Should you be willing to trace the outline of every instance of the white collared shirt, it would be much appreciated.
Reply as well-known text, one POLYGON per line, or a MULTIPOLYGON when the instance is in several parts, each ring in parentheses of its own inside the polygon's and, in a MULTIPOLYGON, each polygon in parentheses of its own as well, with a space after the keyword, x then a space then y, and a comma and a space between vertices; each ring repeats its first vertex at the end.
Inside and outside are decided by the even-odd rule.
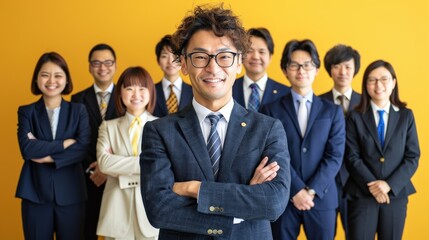
POLYGON ((268 79, 268 77, 266 73, 262 78, 256 81, 256 82, 252 80, 246 75, 243 76, 243 91, 245 104, 246 108, 248 108, 248 104, 249 98, 251 94, 252 90, 250 87, 251 84, 256 83, 258 87, 259 88, 257 88, 259 92, 260 102, 262 102, 262 98, 265 91, 266 86, 268 79))
POLYGON ((351 100, 352 92, 352 88, 350 88, 343 94, 338 91, 334 88, 332 90, 334 101, 336 105, 341 105, 341 103, 339 99, 338 100, 338 96, 344 95, 347 99, 348 100, 347 104, 346 109, 349 109, 350 102, 351 100))
POLYGON ((56 136, 57 129, 59 121, 59 116, 61 107, 58 107, 54 109, 50 109, 46 108, 48 114, 49 122, 50 120, 51 131, 53 136, 53 140, 55 140, 56 136))
POLYGON ((384 129, 384 136, 386 136, 386 133, 388 124, 390 108, 391 105, 395 112, 399 111, 399 108, 394 105, 391 104, 390 101, 382 108, 379 108, 371 99, 370 103, 374 116, 376 126, 378 126, 380 120, 380 116, 379 115, 378 110, 384 110, 383 118, 385 126, 384 129))
MULTIPOLYGON (((114 86, 114 85, 112 82, 110 85, 105 91, 109 92, 109 93, 105 98, 106 103, 108 103, 109 102, 112 95, 113 90, 114 86)), ((92 85, 94 86, 94 91, 95 91, 98 103, 99 105, 101 101, 101 97, 96 93, 101 92, 103 92, 103 90, 99 88, 96 84, 92 85)))
MULTIPOLYGON (((183 81, 180 76, 173 82, 173 90, 175 94, 177 99, 178 105, 180 104, 181 93, 182 89, 182 85, 183 81)), ((161 82, 162 82, 162 87, 164 94, 164 95, 166 102, 168 98, 169 98, 170 92, 170 86, 172 83, 164 77, 161 82)))

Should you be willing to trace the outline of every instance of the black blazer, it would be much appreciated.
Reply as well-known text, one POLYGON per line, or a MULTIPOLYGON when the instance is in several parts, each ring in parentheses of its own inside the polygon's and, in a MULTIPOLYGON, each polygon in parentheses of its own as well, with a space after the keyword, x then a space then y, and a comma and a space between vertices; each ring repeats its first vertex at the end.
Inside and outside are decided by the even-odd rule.
POLYGON ((382 149, 378 140, 377 129, 371 106, 364 114, 353 110, 348 117, 346 126, 347 130, 346 155, 346 166, 350 174, 350 177, 346 185, 345 190, 349 197, 357 197, 372 196, 367 187, 367 183, 377 180, 385 180, 389 185, 391 189, 389 193, 389 198, 403 198, 415 192, 415 188, 411 182, 411 178, 417 169, 420 152, 415 122, 413 114, 411 110, 406 108, 402 108, 396 111, 391 107, 390 109, 384 147, 382 149))
MULTIPOLYGON (((260 106, 260 110, 264 104, 266 104, 270 103, 276 100, 289 93, 290 93, 290 88, 287 86, 279 83, 270 78, 268 78, 265 89, 260 106)), ((243 77, 236 79, 233 86, 233 97, 237 103, 238 103, 245 108, 246 108, 243 90, 243 81, 244 83, 243 77)))
POLYGON ((54 201, 60 206, 79 203, 86 200, 85 180, 81 163, 87 151, 89 143, 90 131, 88 121, 88 116, 85 107, 81 104, 72 103, 62 100, 55 141, 53 137, 50 124, 43 98, 36 102, 25 106, 18 107, 18 136, 19 144, 24 164, 22 168, 16 193, 17 197, 41 204, 50 203, 54 201), (45 157, 46 156, 51 156, 55 163, 36 163, 30 160, 45 157), (75 143, 64 150, 63 143, 64 139, 76 139, 75 143), (31 139, 27 136, 30 132, 36 139, 31 139))
MULTIPOLYGON (((71 102, 83 103, 86 106, 89 118, 89 122, 91 130, 90 147, 89 147, 87 156, 85 157, 84 166, 85 169, 93 162, 97 160, 96 155, 96 147, 98 136, 98 130, 101 123, 102 119, 97 98, 94 89, 93 85, 84 90, 75 94, 71 96, 71 102)), ((115 88, 112 89, 112 94, 109 100, 106 113, 105 120, 113 119, 117 117, 114 100, 115 96, 115 88)))
MULTIPOLYGON (((349 174, 345 166, 345 165, 344 161, 337 176, 337 182, 343 187, 344 187, 346 183, 349 176, 349 174)), ((356 107, 359 103, 361 98, 360 94, 354 91, 352 91, 352 93, 349 106, 347 112, 348 113, 356 107)), ((333 94, 332 90, 320 95, 321 98, 325 99, 334 103, 335 103, 334 95, 333 94)))
MULTIPOLYGON (((163 117, 167 115, 168 115, 168 111, 165 98, 164 92, 162 88, 162 81, 155 85, 157 100, 156 98, 156 103, 153 115, 157 117, 163 117)), ((184 82, 182 82, 182 90, 178 108, 178 110, 181 110, 192 102, 193 97, 192 86, 184 82)))

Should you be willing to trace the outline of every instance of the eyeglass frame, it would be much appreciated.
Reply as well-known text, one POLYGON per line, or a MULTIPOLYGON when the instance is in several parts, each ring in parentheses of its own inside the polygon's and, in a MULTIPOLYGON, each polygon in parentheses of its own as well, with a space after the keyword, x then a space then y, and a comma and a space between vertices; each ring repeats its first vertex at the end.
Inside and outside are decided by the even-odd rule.
POLYGON ((206 68, 210 63, 211 59, 214 59, 217 65, 222 68, 228 68, 232 66, 234 64, 236 56, 242 55, 241 54, 241 53, 229 51, 222 51, 215 54, 209 54, 205 52, 194 52, 186 54, 185 53, 185 58, 189 58, 193 67, 198 68, 206 68), (202 54, 206 54, 209 58, 206 65, 201 67, 195 66, 193 61, 192 60, 192 55, 197 53, 202 54), (233 55, 233 59, 231 64, 228 66, 220 66, 218 62, 217 57, 219 54, 223 54, 226 53, 230 53, 233 55))
POLYGON ((369 85, 376 85, 378 81, 379 82, 384 85, 388 83, 390 83, 388 82, 394 79, 391 77, 384 77, 378 78, 368 77, 366 82, 368 86, 369 85))
POLYGON ((102 67, 100 66, 103 65, 106 67, 111 67, 117 62, 114 60, 109 60, 101 61, 97 60, 93 60, 89 62, 91 66, 91 67, 96 68, 102 67), (111 62, 111 64, 108 63, 111 62))
POLYGON ((310 62, 304 62, 304 64, 300 64, 296 62, 292 62, 287 64, 286 67, 289 70, 294 71, 298 71, 302 68, 303 70, 309 72, 307 71, 311 71, 315 69, 316 67, 315 63, 312 61, 308 61, 310 62), (292 69, 290 68, 290 64, 294 64, 298 65, 298 68, 296 69, 292 69), (310 69, 305 69, 305 65, 308 64, 310 64, 307 66, 312 66, 312 68, 310 69))

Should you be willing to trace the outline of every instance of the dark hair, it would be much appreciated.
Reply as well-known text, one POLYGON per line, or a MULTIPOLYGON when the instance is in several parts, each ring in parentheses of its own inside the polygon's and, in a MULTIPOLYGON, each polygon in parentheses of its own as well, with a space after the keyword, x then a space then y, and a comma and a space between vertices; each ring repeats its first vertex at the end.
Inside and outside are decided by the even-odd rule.
POLYGON ((274 43, 271 35, 268 29, 264 28, 252 28, 248 30, 249 37, 258 37, 264 40, 266 44, 270 54, 273 55, 274 53, 274 43))
POLYGON ((34 95, 38 95, 42 94, 37 84, 38 75, 43 65, 48 62, 51 62, 60 67, 64 72, 66 76, 66 84, 64 90, 60 93, 63 95, 67 95, 71 93, 73 89, 73 84, 69 69, 67 64, 65 60, 62 56, 55 52, 47 52, 42 55, 39 59, 34 70, 34 71, 31 83, 31 91, 34 95))
POLYGON ((173 47, 172 41, 171 36, 171 35, 165 35, 157 44, 155 50, 156 55, 157 57, 157 61, 159 61, 161 54, 161 53, 164 48, 165 47, 169 47, 172 51, 173 47))
POLYGON ((332 65, 340 64, 340 63, 351 60, 352 58, 354 61, 354 68, 355 66, 354 76, 357 74, 360 68, 360 55, 358 51, 349 46, 347 46, 342 44, 338 44, 329 50, 326 54, 324 58, 324 64, 325 68, 331 78, 331 69, 332 65))
POLYGON ((90 51, 88 57, 88 61, 91 61, 91 58, 94 52, 96 51, 109 50, 112 54, 115 61, 116 61, 116 55, 114 49, 110 46, 106 44, 102 43, 95 45, 90 51))
POLYGON ((155 106, 156 94, 154 84, 152 79, 149 73, 143 68, 139 66, 134 67, 130 67, 125 70, 120 76, 115 88, 115 103, 119 116, 123 116, 126 111, 126 107, 122 101, 121 94, 121 88, 136 85, 144 87, 149 90, 150 97, 149 102, 146 108, 147 112, 153 113, 155 106))
POLYGON ((280 65, 282 70, 285 70, 287 66, 290 62, 291 60, 291 56, 294 51, 300 50, 305 51, 309 53, 314 64, 315 64, 316 68, 320 68, 320 61, 318 53, 315 45, 311 40, 307 39, 300 41, 296 40, 292 40, 287 43, 283 51, 283 52, 280 65))
POLYGON ((216 36, 221 37, 225 36, 230 38, 239 53, 245 55, 250 45, 249 38, 238 17, 234 15, 231 10, 225 9, 223 8, 223 4, 217 7, 197 6, 189 16, 185 17, 175 33, 172 36, 173 47, 174 54, 178 56, 186 54, 186 49, 191 38, 195 33, 201 30, 205 30, 212 31, 216 36))
POLYGON ((362 86, 362 94, 360 103, 356 106, 356 110, 359 112, 363 113, 367 111, 368 110, 370 106, 370 102, 371 98, 368 93, 366 88, 369 74, 374 70, 378 68, 382 67, 388 70, 392 76, 392 78, 396 80, 396 83, 394 88, 391 94, 389 99, 391 103, 392 104, 400 108, 406 107, 406 103, 401 101, 399 97, 398 82, 398 80, 395 72, 393 67, 390 63, 383 60, 377 60, 368 65, 368 66, 365 70, 363 77, 362 86))

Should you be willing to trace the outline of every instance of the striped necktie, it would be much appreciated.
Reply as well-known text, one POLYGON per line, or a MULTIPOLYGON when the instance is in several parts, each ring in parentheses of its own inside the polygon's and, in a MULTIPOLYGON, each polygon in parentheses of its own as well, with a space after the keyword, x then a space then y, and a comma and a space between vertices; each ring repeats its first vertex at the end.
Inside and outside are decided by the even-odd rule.
POLYGON ((166 102, 168 111, 169 114, 177 112, 178 108, 178 101, 176 95, 173 90, 174 85, 172 83, 170 86, 170 94, 166 102))
POLYGON ((101 116, 104 121, 106 115, 107 109, 107 102, 106 98, 109 94, 109 92, 105 91, 99 91, 101 92, 97 92, 98 96, 100 97, 100 101, 99 106, 101 116))
POLYGON ((131 143, 134 157, 138 155, 138 144, 141 131, 141 121, 140 117, 135 117, 132 122, 129 128, 130 136, 132 132, 131 143))
POLYGON ((260 105, 260 97, 258 89, 258 85, 256 83, 252 83, 250 86, 251 90, 251 93, 249 97, 248 105, 248 109, 253 111, 258 112, 260 105))
POLYGON ((217 130, 217 125, 220 119, 223 118, 222 114, 210 114, 206 116, 210 120, 211 126, 211 127, 207 142, 207 147, 211 162, 215 179, 217 179, 217 177, 219 169, 219 164, 221 156, 222 149, 221 146, 221 140, 217 130))

